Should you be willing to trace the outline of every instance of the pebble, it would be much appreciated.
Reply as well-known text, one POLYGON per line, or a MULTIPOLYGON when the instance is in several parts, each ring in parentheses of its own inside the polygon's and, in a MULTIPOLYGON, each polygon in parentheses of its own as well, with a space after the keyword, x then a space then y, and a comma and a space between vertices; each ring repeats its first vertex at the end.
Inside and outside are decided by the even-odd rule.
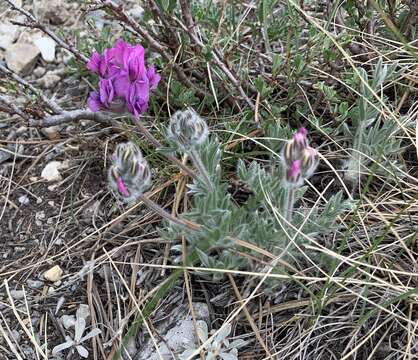
POLYGON ((55 265, 44 273, 43 276, 46 280, 53 282, 56 282, 60 280, 63 274, 63 270, 57 265, 55 265))
POLYGON ((19 27, 10 23, 6 22, 0 24, 0 48, 2 48, 6 50, 17 38, 19 33, 19 27))
POLYGON ((30 201, 27 195, 25 194, 26 195, 22 195, 18 198, 18 202, 23 205, 27 205, 31 202, 30 201))
POLYGON ((41 86, 48 89, 55 87, 61 79, 60 76, 57 75, 53 73, 48 72, 41 78, 37 80, 37 83, 41 86))
POLYGON ((37 17, 49 21, 53 25, 60 25, 64 23, 69 17, 68 13, 65 8, 63 0, 47 0, 49 1, 41 0, 34 0, 33 5, 37 17))
POLYGON ((34 280, 28 279, 27 282, 27 284, 29 287, 37 289, 42 287, 44 286, 44 282, 39 280, 34 280))
POLYGON ((62 180, 62 177, 58 169, 62 169, 63 163, 59 161, 50 161, 44 168, 41 173, 41 177, 48 182, 51 182, 58 181, 62 180))
POLYGON ((56 42, 52 39, 49 37, 41 36, 43 37, 38 37, 33 40, 34 44, 37 46, 40 51, 42 58, 47 62, 53 62, 55 59, 55 52, 56 42))
POLYGON ((7 65, 9 69, 22 75, 26 75, 32 71, 35 65, 37 59, 40 53, 39 49, 34 45, 30 43, 25 42, 13 44, 6 49, 5 57, 7 65))
POLYGON ((42 134, 46 136, 49 140, 55 140, 60 138, 60 133, 59 131, 63 128, 59 126, 52 126, 50 127, 42 128, 41 131, 42 134))
POLYGON ((39 66, 34 69, 33 74, 36 78, 40 78, 41 77, 46 73, 46 69, 44 67, 40 66, 39 66))
POLYGON ((13 299, 18 300, 23 299, 25 296, 25 291, 23 290, 10 290, 10 294, 13 299))

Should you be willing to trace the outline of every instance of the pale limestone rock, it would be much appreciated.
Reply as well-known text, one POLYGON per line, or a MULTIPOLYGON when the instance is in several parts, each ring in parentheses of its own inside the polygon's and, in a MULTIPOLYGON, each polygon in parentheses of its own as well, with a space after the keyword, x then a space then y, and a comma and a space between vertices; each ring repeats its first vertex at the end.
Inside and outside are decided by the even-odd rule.
POLYGON ((44 278, 45 279, 52 282, 56 282, 60 280, 63 274, 63 270, 57 265, 55 265, 55 266, 46 271, 43 276, 44 278))
POLYGON ((40 53, 39 49, 34 45, 30 43, 24 42, 18 42, 8 47, 6 51, 5 57, 8 68, 13 71, 22 75, 26 75, 32 71, 35 65, 37 58, 40 53))
POLYGON ((55 59, 55 54, 56 42, 52 39, 49 37, 42 36, 40 37, 36 37, 33 41, 33 43, 37 46, 41 53, 42 58, 46 61, 49 62, 53 62, 55 59))

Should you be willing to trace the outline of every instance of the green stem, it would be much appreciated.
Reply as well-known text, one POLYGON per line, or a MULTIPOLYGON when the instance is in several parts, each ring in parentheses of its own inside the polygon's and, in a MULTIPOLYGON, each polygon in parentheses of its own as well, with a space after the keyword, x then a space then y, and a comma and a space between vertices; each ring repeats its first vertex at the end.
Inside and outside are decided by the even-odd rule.
MULTIPOLYGON (((149 131, 139 119, 134 117, 133 120, 137 127, 140 131, 148 140, 155 148, 160 148, 163 146, 162 145, 149 131)), ((195 173, 188 167, 185 165, 178 159, 174 156, 169 154, 165 154, 165 156, 182 170, 184 171, 184 173, 193 178, 197 177, 195 173)))
POLYGON ((193 149, 188 152, 188 153, 194 164, 198 170, 204 181, 210 191, 214 191, 214 187, 205 167, 198 152, 194 149, 193 149))
POLYGON ((294 205, 294 192, 295 192, 294 188, 289 188, 287 192, 286 209, 286 220, 289 222, 293 221, 292 220, 294 205))

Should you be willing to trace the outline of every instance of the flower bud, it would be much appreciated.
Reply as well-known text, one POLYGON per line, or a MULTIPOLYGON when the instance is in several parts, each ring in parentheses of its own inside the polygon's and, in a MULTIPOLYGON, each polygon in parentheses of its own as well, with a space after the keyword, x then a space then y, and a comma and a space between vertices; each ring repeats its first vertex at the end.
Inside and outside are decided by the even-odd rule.
POLYGON ((293 161, 290 167, 287 171, 286 174, 286 181, 289 187, 296 187, 301 185, 302 179, 301 162, 300 160, 297 160, 293 161))
POLYGON ((112 156, 112 165, 109 170, 109 184, 112 190, 125 202, 130 202, 136 199, 150 186, 151 180, 151 173, 148 164, 142 155, 138 147, 130 142, 128 143, 119 144, 112 156))
POLYGON ((203 143, 208 138, 208 127, 205 121, 192 109, 188 109, 183 111, 178 111, 171 117, 167 135, 180 146, 184 150, 189 150, 203 143))
POLYGON ((282 155, 285 162, 288 166, 291 166, 294 160, 300 159, 304 150, 308 147, 307 134, 307 130, 304 128, 300 128, 293 136, 293 138, 286 143, 283 148, 283 153, 282 155))
POLYGON ((307 178, 311 176, 315 170, 318 164, 319 158, 319 156, 317 150, 309 146, 303 151, 301 162, 302 171, 305 178, 307 178))

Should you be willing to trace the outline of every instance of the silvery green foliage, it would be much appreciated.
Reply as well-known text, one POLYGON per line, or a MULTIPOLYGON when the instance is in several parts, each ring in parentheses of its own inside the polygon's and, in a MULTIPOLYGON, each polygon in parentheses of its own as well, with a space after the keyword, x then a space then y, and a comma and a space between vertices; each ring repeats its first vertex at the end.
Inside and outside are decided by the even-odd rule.
POLYGON ((353 139, 352 150, 350 157, 345 164, 345 178, 353 185, 357 184, 359 178, 367 169, 371 165, 375 164, 376 172, 384 172, 384 169, 392 169, 396 155, 400 152, 401 140, 399 136, 401 129, 394 119, 391 118, 383 120, 380 113, 383 107, 382 103, 388 104, 383 93, 383 86, 394 78, 396 64, 392 65, 383 65, 381 58, 376 65, 371 79, 363 68, 358 69, 363 81, 360 82, 360 95, 355 105, 349 112, 349 116, 353 122, 351 127, 345 122, 343 125, 345 135, 353 139), (372 90, 382 98, 380 103, 365 84, 369 85, 372 90))
MULTIPOLYGON (((205 181, 196 181, 189 187, 192 198, 192 208, 181 216, 195 223, 203 225, 199 231, 190 230, 171 224, 164 230, 166 237, 175 241, 183 234, 189 245, 188 254, 195 250, 203 267, 229 270, 252 269, 253 265, 247 257, 240 254, 245 253, 255 256, 260 254, 236 244, 234 240, 238 239, 255 245, 274 254, 279 254, 289 243, 289 237, 293 237, 297 228, 301 227, 301 232, 308 236, 314 236, 334 230, 336 217, 350 207, 351 203, 343 199, 341 192, 332 196, 325 205, 314 209, 295 207, 290 227, 285 219, 288 189, 285 185, 283 165, 279 158, 266 167, 255 161, 248 164, 238 160, 236 171, 238 178, 251 193, 247 200, 238 203, 228 191, 229 182, 222 177, 222 149, 216 138, 212 134, 197 150, 214 188, 210 191, 205 181)), ((304 195, 307 188, 301 187, 293 190, 295 203, 304 195)), ((214 280, 223 278, 223 272, 212 272, 214 280)), ((306 238, 301 235, 296 237, 296 242, 306 242, 306 238)), ((286 254, 294 256, 291 246, 286 254)), ((174 246, 172 250, 181 251, 181 246, 174 246)), ((281 153, 278 147, 276 158, 281 153)))
POLYGON ((137 145, 131 142, 118 144, 111 158, 112 163, 108 173, 108 182, 110 187, 120 200, 127 203, 134 201, 148 189, 151 183, 151 172, 147 162, 143 157, 141 152, 137 145))
MULTIPOLYGON (((206 323, 200 320, 196 325, 197 334, 201 343, 204 344, 203 348, 203 352, 205 360, 215 360, 219 359, 226 360, 238 360, 238 350, 246 344, 245 340, 239 339, 231 342, 227 339, 231 332, 231 325, 228 323, 223 325, 219 331, 212 340, 205 344, 209 337, 208 327, 206 323)), ((193 355, 199 347, 195 348, 187 348, 179 357, 180 360, 185 360, 200 359, 200 351, 197 355, 193 355)))
POLYGON ((69 327, 74 327, 74 336, 72 337, 67 335, 65 342, 54 347, 52 351, 52 355, 55 356, 59 353, 69 348, 71 354, 77 351, 80 356, 84 358, 88 358, 89 354, 87 349, 81 344, 86 341, 100 334, 102 330, 95 328, 93 329, 85 335, 83 336, 86 326, 86 319, 81 308, 77 312, 75 322, 67 321, 70 324, 69 327))

